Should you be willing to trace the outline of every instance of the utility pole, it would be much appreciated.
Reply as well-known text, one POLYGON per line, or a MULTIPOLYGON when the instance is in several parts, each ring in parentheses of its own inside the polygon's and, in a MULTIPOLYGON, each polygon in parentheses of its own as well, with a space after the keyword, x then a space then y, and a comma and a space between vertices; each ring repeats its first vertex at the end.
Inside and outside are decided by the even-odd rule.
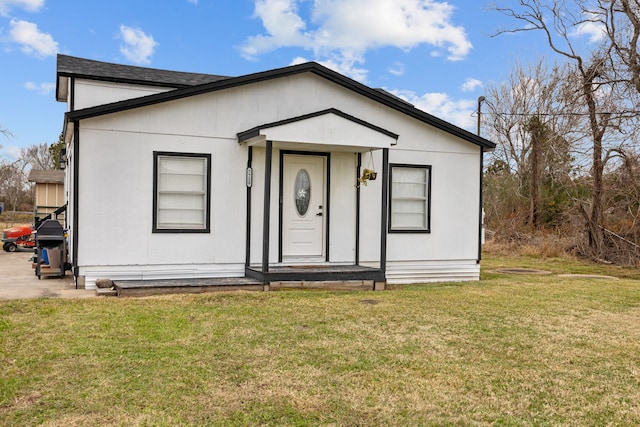
POLYGON ((482 103, 486 100, 485 96, 481 96, 478 98, 477 117, 477 135, 480 136, 481 132, 481 109, 482 103))

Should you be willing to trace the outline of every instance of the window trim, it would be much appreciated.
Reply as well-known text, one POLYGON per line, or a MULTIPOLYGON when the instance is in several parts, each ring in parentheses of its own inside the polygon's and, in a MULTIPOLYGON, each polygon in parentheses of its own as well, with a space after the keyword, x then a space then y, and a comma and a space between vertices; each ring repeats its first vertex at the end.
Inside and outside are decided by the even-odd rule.
POLYGON ((189 153, 177 152, 153 151, 153 216, 152 233, 210 233, 211 203, 211 154, 203 153, 189 153), (200 229, 184 228, 158 228, 158 165, 160 157, 182 157, 201 158, 206 159, 206 174, 205 227, 200 229))
POLYGON ((388 233, 411 234, 426 234, 431 233, 431 193, 432 171, 432 166, 430 165, 404 164, 396 163, 389 163, 389 186, 388 221, 388 233), (395 228, 392 226, 393 218, 393 172, 394 168, 406 168, 423 169, 427 171, 427 176, 426 219, 426 226, 424 229, 408 228, 395 228))

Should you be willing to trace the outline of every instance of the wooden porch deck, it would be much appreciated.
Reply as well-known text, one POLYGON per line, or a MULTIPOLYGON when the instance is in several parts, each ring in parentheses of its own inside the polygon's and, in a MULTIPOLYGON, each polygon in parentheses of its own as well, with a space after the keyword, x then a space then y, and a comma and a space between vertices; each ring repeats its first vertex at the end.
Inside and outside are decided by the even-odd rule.
POLYGON ((357 290, 385 290, 384 274, 380 269, 351 265, 338 266, 334 265, 307 265, 303 266, 282 266, 270 267, 269 272, 263 273, 256 267, 246 268, 246 277, 224 278, 200 278, 145 280, 113 280, 113 287, 117 296, 142 296, 184 293, 203 293, 207 292, 245 290, 256 291, 265 291, 289 288, 304 289, 357 290))
POLYGON ((188 279, 137 280, 115 280, 113 283, 117 296, 143 296, 167 294, 188 293, 200 293, 220 291, 231 291, 240 290, 261 291, 265 290, 263 282, 248 278, 190 278, 188 279))

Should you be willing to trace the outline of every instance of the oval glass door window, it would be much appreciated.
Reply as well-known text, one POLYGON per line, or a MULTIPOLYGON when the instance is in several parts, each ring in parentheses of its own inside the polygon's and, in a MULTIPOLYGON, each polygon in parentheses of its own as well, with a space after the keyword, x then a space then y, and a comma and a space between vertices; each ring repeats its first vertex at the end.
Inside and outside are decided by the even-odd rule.
POLYGON ((298 215, 302 217, 305 216, 308 210, 310 202, 311 191, 310 178, 309 173, 305 169, 301 169, 297 174, 295 180, 294 191, 294 195, 296 208, 298 215))

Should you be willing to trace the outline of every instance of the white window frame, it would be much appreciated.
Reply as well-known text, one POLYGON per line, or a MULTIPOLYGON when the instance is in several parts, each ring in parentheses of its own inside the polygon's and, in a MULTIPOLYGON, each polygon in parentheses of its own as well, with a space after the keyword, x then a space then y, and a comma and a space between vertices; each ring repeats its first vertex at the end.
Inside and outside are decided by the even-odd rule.
POLYGON ((430 218, 431 220, 431 165, 399 164, 390 164, 389 213, 389 220, 388 231, 391 233, 430 233, 431 229, 430 218), (424 179, 419 181, 404 181, 399 178, 400 170, 411 171, 422 171, 424 179), (407 216, 412 215, 414 216, 422 214, 421 226, 415 225, 403 225, 401 219, 403 215, 407 216), (423 207, 421 212, 413 212, 409 210, 411 205, 423 207))
POLYGON ((153 233, 210 233, 211 182, 211 154, 164 152, 154 152, 153 205, 153 233), (185 162, 204 163, 196 168, 204 172, 171 173, 162 171, 161 163, 165 160, 184 160, 185 162), (196 201, 202 206, 201 208, 187 207, 178 207, 179 203, 174 203, 177 208, 163 208, 172 197, 177 200, 182 197, 196 201), (169 188, 168 180, 174 180, 174 184, 180 180, 180 176, 186 177, 182 181, 183 187, 190 180, 197 184, 191 189, 187 188, 179 190, 169 188), (179 218, 182 212, 184 221, 170 222, 163 219, 164 215, 160 211, 164 209, 173 209, 179 218), (201 221, 193 221, 193 211, 201 211, 201 221))

